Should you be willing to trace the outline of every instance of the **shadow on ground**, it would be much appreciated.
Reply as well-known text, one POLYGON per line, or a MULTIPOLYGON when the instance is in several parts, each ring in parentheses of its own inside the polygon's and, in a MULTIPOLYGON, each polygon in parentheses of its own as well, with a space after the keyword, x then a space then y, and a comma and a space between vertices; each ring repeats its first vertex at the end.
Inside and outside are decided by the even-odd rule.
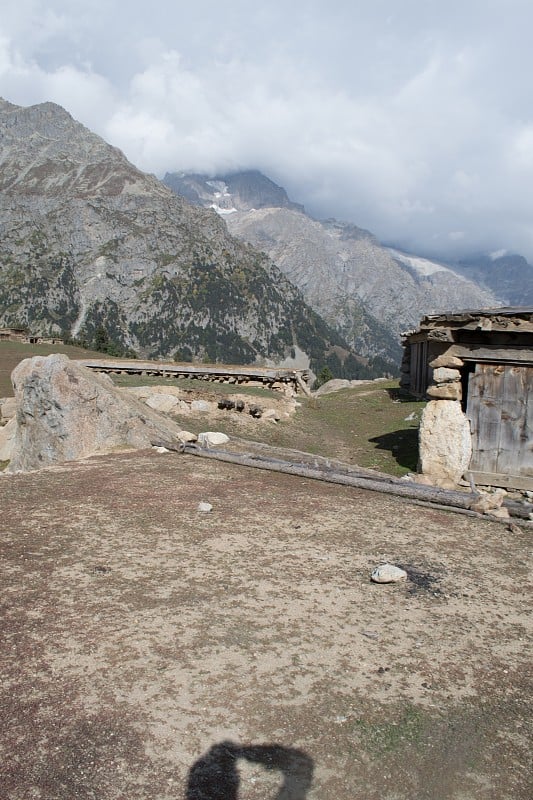
POLYGON ((312 781, 313 771, 313 760, 302 751, 275 744, 271 745, 241 746, 230 741, 225 741, 215 745, 194 763, 189 773, 186 796, 186 800, 238 800, 240 781, 237 762, 241 759, 261 766, 268 770, 276 770, 282 774, 283 782, 276 796, 280 800, 305 800, 312 781))
POLYGON ((399 465, 406 468, 410 471, 416 472, 418 461, 418 428, 409 428, 395 431, 380 435, 368 440, 375 444, 377 449, 384 450, 390 452, 399 465))

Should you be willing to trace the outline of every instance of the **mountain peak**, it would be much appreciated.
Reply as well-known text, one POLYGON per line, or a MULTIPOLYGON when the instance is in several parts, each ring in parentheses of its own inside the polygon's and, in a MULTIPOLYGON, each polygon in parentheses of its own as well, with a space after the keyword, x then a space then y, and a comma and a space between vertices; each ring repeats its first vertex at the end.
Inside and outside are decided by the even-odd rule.
POLYGON ((114 195, 122 193, 139 194, 150 183, 149 191, 167 192, 159 181, 150 178, 131 164, 120 150, 112 146, 72 117, 65 109, 55 103, 49 102, 26 107, 19 106, 3 101, 0 105, 0 127, 2 131, 0 142, 0 190, 31 195, 43 194, 67 197, 81 197, 114 195))
POLYGON ((210 206, 223 216, 238 211, 248 211, 264 208, 286 208, 304 213, 304 206, 291 202, 285 190, 258 170, 247 170, 212 176, 204 174, 167 173, 162 181, 175 192, 196 205, 210 206))

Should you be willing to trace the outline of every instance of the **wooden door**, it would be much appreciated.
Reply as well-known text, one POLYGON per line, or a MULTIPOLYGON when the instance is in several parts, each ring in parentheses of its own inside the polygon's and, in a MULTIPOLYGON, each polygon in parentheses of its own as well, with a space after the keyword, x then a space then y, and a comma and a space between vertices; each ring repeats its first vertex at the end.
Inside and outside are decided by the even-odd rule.
POLYGON ((480 481, 519 488, 533 488, 533 367, 478 363, 474 372, 470 375, 468 387, 467 414, 470 421, 473 448, 470 470, 480 481))

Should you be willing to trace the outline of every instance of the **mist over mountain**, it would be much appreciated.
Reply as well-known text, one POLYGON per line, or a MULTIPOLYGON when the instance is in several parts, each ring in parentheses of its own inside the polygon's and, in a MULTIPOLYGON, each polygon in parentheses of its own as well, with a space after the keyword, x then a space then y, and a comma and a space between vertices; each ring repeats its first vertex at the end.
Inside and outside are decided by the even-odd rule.
POLYGON ((220 216, 184 200, 155 178, 135 168, 122 153, 76 121, 62 107, 49 103, 22 108, 0 99, 0 326, 25 326, 35 333, 73 336, 91 342, 102 327, 114 342, 149 356, 177 354, 182 359, 201 358, 239 363, 263 359, 320 368, 332 353, 339 354, 347 371, 367 370, 364 360, 356 358, 340 335, 307 306, 300 293, 267 257, 230 234, 220 216))
POLYGON ((167 174, 163 181, 176 191, 199 205, 216 210, 224 219, 231 232, 266 253, 303 293, 308 303, 342 334, 351 346, 363 354, 372 357, 379 356, 397 362, 401 353, 400 340, 402 332, 416 326, 423 315, 437 311, 498 305, 498 299, 490 284, 482 284, 475 275, 470 279, 466 269, 460 271, 451 266, 384 246, 369 232, 353 224, 332 219, 316 220, 306 213, 303 206, 291 203, 285 191, 259 172, 249 172, 210 177, 205 175, 167 174))

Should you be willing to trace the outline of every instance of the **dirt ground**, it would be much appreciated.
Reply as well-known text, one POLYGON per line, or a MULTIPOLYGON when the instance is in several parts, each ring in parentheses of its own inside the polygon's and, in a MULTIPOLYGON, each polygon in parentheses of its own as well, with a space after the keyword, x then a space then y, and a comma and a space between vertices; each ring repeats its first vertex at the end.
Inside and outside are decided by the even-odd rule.
POLYGON ((0 796, 10 800, 325 800, 529 800, 533 793, 528 771, 531 721, 529 530, 511 534, 504 525, 424 507, 387 496, 180 455, 149 452, 113 454, 25 475, 0 475, 2 602, 0 796), (369 582, 371 568, 386 560, 406 567, 410 578, 402 584, 378 585, 369 582), (200 500, 213 504, 210 514, 197 511, 200 500))

